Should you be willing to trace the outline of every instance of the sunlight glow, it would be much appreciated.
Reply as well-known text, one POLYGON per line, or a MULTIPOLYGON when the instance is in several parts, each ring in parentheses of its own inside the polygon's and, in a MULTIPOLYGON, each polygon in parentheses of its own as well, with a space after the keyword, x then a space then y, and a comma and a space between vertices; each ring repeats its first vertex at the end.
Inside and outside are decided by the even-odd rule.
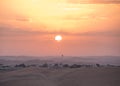
POLYGON ((62 40, 62 36, 61 35, 57 35, 56 37, 55 35, 55 40, 57 41, 61 41, 62 40))

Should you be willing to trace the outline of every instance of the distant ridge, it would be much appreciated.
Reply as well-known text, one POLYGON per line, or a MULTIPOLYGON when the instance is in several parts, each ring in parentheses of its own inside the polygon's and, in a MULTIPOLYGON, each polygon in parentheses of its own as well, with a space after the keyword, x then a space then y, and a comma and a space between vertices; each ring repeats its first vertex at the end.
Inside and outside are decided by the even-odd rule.
POLYGON ((68 64, 72 63, 87 64, 93 64, 97 63, 102 64, 109 64, 120 65, 120 56, 81 56, 79 57, 75 56, 77 57, 71 56, 64 56, 63 58, 55 56, 47 57, 48 56, 44 57, 29 56, 0 56, 0 64, 14 64, 19 63, 32 64, 36 64, 51 63, 57 63, 55 62, 61 63, 59 62, 66 63, 70 63, 68 64))

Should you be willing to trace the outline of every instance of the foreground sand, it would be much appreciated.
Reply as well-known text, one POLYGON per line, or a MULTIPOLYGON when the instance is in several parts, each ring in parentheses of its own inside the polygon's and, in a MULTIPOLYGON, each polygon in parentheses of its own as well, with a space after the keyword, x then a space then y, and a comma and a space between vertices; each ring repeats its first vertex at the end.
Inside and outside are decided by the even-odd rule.
POLYGON ((39 68, 35 67, 33 68, 26 68, 13 71, 5 72, 1 72, 0 75, 0 86, 120 86, 120 68, 88 68, 70 69, 55 69, 39 68))

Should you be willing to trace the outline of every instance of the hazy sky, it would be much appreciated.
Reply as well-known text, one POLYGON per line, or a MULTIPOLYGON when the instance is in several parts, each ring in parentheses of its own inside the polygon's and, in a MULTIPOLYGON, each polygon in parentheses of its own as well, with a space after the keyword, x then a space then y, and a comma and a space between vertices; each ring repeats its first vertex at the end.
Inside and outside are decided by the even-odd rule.
POLYGON ((55 55, 54 56, 62 54, 70 56, 93 55, 120 55, 120 5, 119 0, 0 0, 0 55, 24 55, 51 56, 55 55), (58 34, 62 36, 63 40, 60 42, 55 41, 54 38, 58 34))

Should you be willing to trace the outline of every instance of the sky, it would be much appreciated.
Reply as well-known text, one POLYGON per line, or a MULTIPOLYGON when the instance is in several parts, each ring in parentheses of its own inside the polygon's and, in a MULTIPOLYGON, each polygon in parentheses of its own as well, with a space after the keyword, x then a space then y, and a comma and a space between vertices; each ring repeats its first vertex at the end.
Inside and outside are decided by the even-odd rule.
POLYGON ((120 19, 120 0, 0 0, 0 55, 3 56, 7 56, 11 55, 20 56, 22 55, 27 56, 57 56, 63 54, 66 56, 119 56, 120 54, 120 23, 119 25, 120 19), (61 35, 63 40, 59 42, 55 41, 54 38, 57 35, 61 35))

